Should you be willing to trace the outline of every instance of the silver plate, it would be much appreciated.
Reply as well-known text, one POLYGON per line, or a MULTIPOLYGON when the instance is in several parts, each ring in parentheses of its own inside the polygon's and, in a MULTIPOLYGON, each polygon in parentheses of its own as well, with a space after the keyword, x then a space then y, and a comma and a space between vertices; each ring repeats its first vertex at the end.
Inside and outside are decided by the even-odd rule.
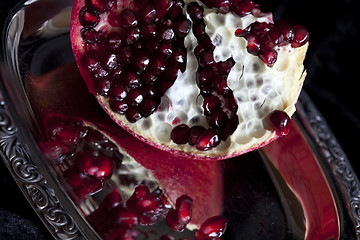
MULTIPOLYGON (((100 239, 97 235, 64 189, 56 175, 43 158, 34 139, 37 134, 42 134, 38 128, 24 84, 29 73, 37 73, 73 62, 69 41, 69 12, 73 1, 27 1, 17 7, 9 16, 5 26, 5 33, 2 37, 2 46, 4 51, 1 57, 1 70, 0 141, 0 153, 3 160, 30 204, 48 229, 56 239, 100 239), (53 63, 49 62, 44 67, 44 56, 52 55, 55 59, 53 63), (40 12, 43 7, 51 9, 45 16, 40 12), (52 48, 48 46, 57 46, 52 48)), ((306 138, 324 173, 334 197, 334 201, 339 215, 339 223, 340 239, 360 239, 360 186, 359 181, 342 149, 339 145, 324 119, 306 93, 302 92, 298 103, 294 121, 306 138)), ((277 239, 265 234, 258 234, 259 239, 277 239)), ((263 156, 261 149, 259 154, 263 156)))

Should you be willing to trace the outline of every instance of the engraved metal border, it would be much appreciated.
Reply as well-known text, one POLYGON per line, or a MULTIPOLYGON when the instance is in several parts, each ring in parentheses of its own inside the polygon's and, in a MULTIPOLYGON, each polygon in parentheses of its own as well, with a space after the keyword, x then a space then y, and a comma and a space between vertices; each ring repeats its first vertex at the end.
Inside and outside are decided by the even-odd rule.
POLYGON ((76 224, 72 218, 64 209, 55 194, 53 190, 48 184, 48 183, 32 160, 27 145, 22 142, 18 135, 18 131, 11 118, 7 110, 4 102, 0 93, 0 154, 5 164, 10 171, 16 182, 33 208, 56 239, 83 239, 79 230, 76 224))

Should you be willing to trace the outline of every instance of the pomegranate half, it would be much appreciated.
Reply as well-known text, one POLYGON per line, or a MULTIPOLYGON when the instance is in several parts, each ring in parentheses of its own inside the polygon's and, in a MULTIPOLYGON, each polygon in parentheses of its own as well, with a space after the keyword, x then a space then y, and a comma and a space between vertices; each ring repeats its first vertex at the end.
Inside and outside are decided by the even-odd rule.
POLYGON ((71 38, 72 48, 77 64, 89 90, 113 120, 133 135, 155 147, 181 155, 198 159, 222 159, 242 154, 263 146, 288 132, 288 122, 295 110, 295 104, 302 87, 306 73, 303 63, 308 45, 309 34, 303 26, 293 26, 286 21, 273 21, 272 14, 262 12, 258 5, 249 0, 205 0, 201 1, 165 0, 75 0, 72 13, 71 38))

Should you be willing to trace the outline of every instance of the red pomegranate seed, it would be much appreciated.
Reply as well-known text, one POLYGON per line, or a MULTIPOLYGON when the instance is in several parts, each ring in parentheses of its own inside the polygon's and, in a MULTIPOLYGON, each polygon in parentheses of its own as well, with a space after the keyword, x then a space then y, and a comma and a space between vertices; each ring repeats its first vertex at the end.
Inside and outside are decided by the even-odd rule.
POLYGON ((251 12, 256 6, 252 1, 248 0, 240 0, 232 6, 231 11, 237 15, 241 17, 245 16, 251 13, 251 12))
POLYGON ((99 32, 93 29, 94 28, 85 27, 81 29, 80 33, 82 38, 86 43, 91 44, 95 43, 100 42, 104 39, 104 36, 102 32, 99 32))
POLYGON ((205 151, 209 150, 215 147, 220 144, 221 141, 217 131, 215 129, 211 128, 209 128, 200 136, 196 144, 196 147, 198 150, 205 151))
POLYGON ((217 110, 212 113, 212 114, 208 116, 208 122, 210 126, 218 130, 222 130, 226 123, 228 119, 227 114, 222 110, 224 109, 217 109, 217 110))
POLYGON ((136 18, 135 14, 132 10, 128 9, 124 9, 121 13, 121 26, 125 28, 129 28, 136 27, 138 24, 138 22, 136 18))
POLYGON ((147 97, 140 103, 139 108, 140 113, 143 117, 147 117, 151 115, 156 109, 157 105, 158 107, 159 102, 155 97, 149 96, 151 97, 147 97))
POLYGON ((176 209, 178 212, 178 222, 183 224, 186 225, 191 221, 192 211, 193 201, 190 197, 186 195, 183 195, 176 199, 176 209))
POLYGON ((189 3, 187 8, 187 12, 190 16, 190 18, 194 21, 198 21, 202 20, 204 15, 203 16, 204 9, 196 2, 192 2, 190 3, 189 3))
POLYGON ((107 78, 105 78, 97 80, 95 84, 96 90, 99 94, 103 96, 107 96, 111 87, 111 80, 107 78))
POLYGON ((215 216, 208 219, 201 225, 200 229, 196 232, 195 237, 196 240, 204 240, 209 238, 210 237, 216 237, 220 238, 222 236, 226 229, 227 225, 227 220, 222 216, 215 216))
POLYGON ((129 122, 134 123, 141 119, 143 116, 139 113, 138 109, 134 108, 130 108, 125 112, 125 116, 126 118, 129 122))
POLYGON ((79 16, 79 20, 81 25, 85 27, 95 27, 98 23, 100 21, 100 17, 94 12, 90 12, 87 7, 83 7, 80 11, 79 16))
POLYGON ((186 225, 179 222, 178 211, 174 209, 170 209, 167 214, 166 217, 166 224, 172 229, 176 231, 181 232, 185 229, 186 225))
POLYGON ((143 101, 144 97, 142 90, 138 88, 134 89, 132 89, 128 92, 126 100, 130 106, 137 106, 143 101))
POLYGON ((103 208, 107 210, 107 211, 111 211, 112 209, 116 207, 120 204, 122 199, 119 192, 116 188, 114 188, 111 193, 107 194, 102 202, 99 207, 99 208, 103 208))
POLYGON ((245 37, 248 42, 247 43, 247 50, 250 54, 257 55, 260 49, 260 42, 258 36, 254 34, 247 34, 245 37))
POLYGON ((110 178, 112 175, 114 168, 114 161, 111 159, 103 155, 101 155, 96 158, 96 163, 97 169, 92 175, 99 179, 103 179, 110 178))
POLYGON ((217 97, 213 95, 212 95, 204 97, 203 107, 205 116, 206 115, 210 115, 213 111, 221 106, 221 100, 217 97))
POLYGON ((272 28, 271 24, 264 22, 258 22, 256 21, 250 25, 250 32, 259 36, 262 36, 266 33, 272 28))
POLYGON ((137 213, 122 207, 120 206, 115 209, 111 211, 115 212, 113 217, 116 224, 132 228, 136 226, 138 223, 138 218, 137 213))
POLYGON ((123 36, 125 41, 128 45, 131 45, 138 41, 140 37, 140 29, 137 27, 134 28, 126 29, 126 31, 125 31, 123 36))
POLYGON ((145 71, 149 64, 150 59, 148 55, 144 53, 142 52, 144 51, 141 51, 135 54, 134 55, 131 61, 131 65, 135 71, 139 73, 145 71))
POLYGON ((101 190, 103 186, 102 187, 102 183, 99 179, 93 178, 89 178, 91 179, 86 179, 86 181, 79 187, 75 189, 74 190, 74 191, 76 195, 79 199, 84 199, 93 194, 101 190))
POLYGON ((291 23, 285 20, 277 20, 279 21, 275 21, 274 25, 274 29, 280 33, 283 39, 283 41, 284 42, 280 43, 280 46, 287 44, 289 44, 293 37, 293 30, 291 26, 291 23))
POLYGON ((177 144, 184 144, 188 143, 190 136, 190 127, 185 124, 182 124, 178 125, 174 128, 173 129, 170 136, 172 141, 177 144))
POLYGON ((271 50, 269 51, 260 51, 259 53, 259 57, 266 65, 270 67, 274 65, 277 59, 278 54, 277 53, 275 50, 271 50))
POLYGON ((118 113, 121 114, 125 114, 125 112, 129 109, 129 105, 124 101, 122 100, 118 101, 120 100, 113 100, 111 99, 109 103, 110 107, 113 111, 118 113))
POLYGON ((153 3, 156 10, 157 16, 156 14, 156 19, 162 19, 168 12, 173 4, 173 1, 171 0, 156 0, 158 1, 154 1, 153 3))
POLYGON ((122 42, 122 40, 120 34, 119 34, 115 32, 111 32, 113 33, 109 33, 108 38, 108 44, 110 49, 114 51, 116 51, 121 48, 120 47, 122 42))
POLYGON ((152 23, 155 19, 156 15, 156 11, 154 7, 149 3, 148 3, 138 12, 139 20, 141 23, 148 24, 152 23))
POLYGON ((288 134, 290 129, 290 119, 286 112, 278 110, 274 110, 270 115, 269 118, 271 123, 274 128, 279 134, 283 136, 288 134))
POLYGON ((178 37, 183 38, 189 33, 191 27, 191 23, 190 20, 186 19, 181 19, 174 23, 174 29, 175 33, 178 37))
POLYGON ((112 85, 109 91, 109 97, 112 99, 121 101, 122 100, 126 98, 127 94, 127 90, 124 86, 117 84, 116 85, 112 85))
POLYGON ((215 82, 214 89, 216 92, 225 97, 232 93, 232 92, 227 83, 227 75, 223 75, 222 77, 218 77, 217 81, 215 82))
POLYGON ((308 42, 309 38, 309 33, 305 27, 298 25, 297 25, 293 27, 293 39, 291 42, 291 46, 295 48, 301 47, 302 46, 308 42))
POLYGON ((192 128, 191 126, 190 133, 189 144, 192 146, 194 146, 197 142, 199 138, 206 130, 203 126, 193 126, 192 128))
POLYGON ((212 83, 212 79, 214 75, 213 71, 211 69, 207 68, 199 68, 196 74, 196 80, 197 84, 199 87, 207 85, 210 85, 212 83))

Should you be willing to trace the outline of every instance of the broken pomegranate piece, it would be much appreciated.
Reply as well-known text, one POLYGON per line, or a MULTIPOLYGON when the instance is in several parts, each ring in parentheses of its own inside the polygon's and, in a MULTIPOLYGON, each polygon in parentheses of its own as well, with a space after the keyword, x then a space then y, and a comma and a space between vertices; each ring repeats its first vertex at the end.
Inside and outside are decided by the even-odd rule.
POLYGON ((235 1, 219 1, 147 0, 141 1, 125 0, 99 0, 95 1, 75 0, 72 13, 71 38, 73 52, 82 76, 89 90, 113 120, 134 136, 147 143, 162 150, 197 159, 223 159, 242 154, 265 145, 282 135, 269 121, 269 115, 276 110, 283 111, 291 118, 306 74, 303 63, 308 45, 309 34, 305 28, 299 25, 293 26, 285 20, 273 21, 272 14, 262 12, 258 5, 249 0, 235 1))

